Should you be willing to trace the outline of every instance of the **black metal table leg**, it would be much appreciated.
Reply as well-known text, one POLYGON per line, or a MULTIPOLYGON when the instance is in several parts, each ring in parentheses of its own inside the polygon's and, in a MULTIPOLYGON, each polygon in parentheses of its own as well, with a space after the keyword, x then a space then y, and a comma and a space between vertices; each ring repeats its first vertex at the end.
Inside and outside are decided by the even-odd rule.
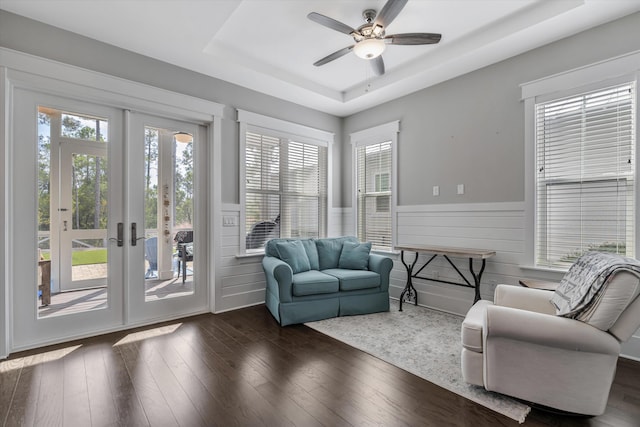
POLYGON ((483 257, 481 268, 477 275, 473 268, 473 259, 469 257, 469 268, 474 280, 475 290, 474 304, 481 299, 480 288, 481 278, 485 268, 486 261, 483 257))
POLYGON ((415 257, 412 263, 407 264, 404 259, 404 249, 401 252, 401 262, 405 267, 407 271, 407 282, 400 296, 399 307, 399 311, 402 311, 402 306, 405 295, 407 295, 410 300, 413 295, 416 307, 418 304, 418 297, 417 292, 415 288, 412 283, 413 269, 418 259, 418 252, 415 253, 415 257))

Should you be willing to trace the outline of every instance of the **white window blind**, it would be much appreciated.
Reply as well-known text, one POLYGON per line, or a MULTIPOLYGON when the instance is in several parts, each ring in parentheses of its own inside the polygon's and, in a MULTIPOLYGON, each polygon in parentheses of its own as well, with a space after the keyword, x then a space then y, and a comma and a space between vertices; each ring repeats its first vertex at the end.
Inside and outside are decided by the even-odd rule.
POLYGON ((565 268, 586 251, 604 251, 634 257, 635 201, 635 84, 629 83, 536 104, 535 111, 537 193, 536 262, 538 266, 565 268))
POLYGON ((375 249, 390 250, 392 245, 392 226, 391 207, 392 185, 391 181, 392 171, 392 141, 358 146, 355 151, 357 199, 357 233, 359 241, 370 241, 375 249))
POLYGON ((326 227, 327 195, 327 147, 312 144, 293 141, 289 139, 250 131, 245 133, 245 223, 246 235, 245 246, 248 251, 263 248, 267 240, 278 237, 307 238, 324 236, 326 227))

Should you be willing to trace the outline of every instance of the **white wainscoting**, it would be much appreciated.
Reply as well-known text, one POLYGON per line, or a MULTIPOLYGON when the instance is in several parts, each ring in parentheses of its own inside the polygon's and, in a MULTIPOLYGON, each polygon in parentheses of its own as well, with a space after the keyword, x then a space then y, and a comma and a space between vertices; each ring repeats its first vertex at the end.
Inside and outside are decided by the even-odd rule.
MULTIPOLYGON (((562 275, 520 267, 528 263, 525 257, 525 221, 524 202, 504 203, 453 204, 439 205, 401 206, 397 208, 397 244, 424 244, 496 250, 496 256, 488 259, 481 283, 481 298, 492 300, 496 283, 516 285, 522 277, 549 280, 559 280, 562 275)), ((224 204, 222 217, 235 216, 235 225, 222 227, 222 234, 220 255, 216 261, 216 290, 215 313, 257 304, 264 303, 265 282, 261 264, 261 256, 239 257, 239 205, 224 204)), ((464 315, 473 303, 474 289, 414 278, 413 283, 418 292, 419 304, 455 314, 464 315)), ((329 236, 353 235, 353 208, 332 208, 330 214, 329 236)), ((401 263, 399 254, 390 255, 394 262, 390 283, 390 297, 398 298, 406 282, 406 269, 401 263)), ((459 281, 458 275, 442 257, 437 257, 420 275, 430 277, 437 272, 439 279, 459 281)), ((640 361, 640 330, 623 346, 622 355, 640 361)), ((451 257, 452 261, 468 279, 472 281, 468 266, 468 259, 451 257)), ((427 255, 421 255, 418 262, 424 263, 427 255)), ((477 272, 480 264, 476 261, 474 268, 477 272)))
MULTIPOLYGON (((452 204, 442 205, 400 206, 397 210, 397 243, 402 244, 425 244, 496 250, 496 256, 488 259, 481 283, 481 295, 483 299, 493 300, 494 287, 500 283, 517 285, 520 278, 529 278, 560 281, 563 274, 521 267, 528 264, 525 254, 526 237, 524 203, 514 202, 509 203, 452 204)), ((474 295, 473 289, 419 279, 414 279, 413 283, 418 292, 418 304, 441 310, 464 315, 472 304, 474 295)), ((421 276, 432 277, 435 271, 441 279, 456 281, 460 279, 443 257, 438 257, 426 269, 421 272, 421 276)), ((397 254, 394 258, 394 266, 391 277, 390 293, 392 297, 398 298, 406 282, 406 270, 397 254)), ((640 329, 630 340, 622 346, 621 356, 640 361, 640 329)), ((450 258, 465 276, 472 279, 468 268, 468 259, 450 258)), ((428 258, 424 255, 417 261, 423 263, 428 258)), ((479 262, 475 261, 474 270, 478 270, 479 262)))
POLYGON ((261 264, 262 256, 249 256, 245 257, 239 256, 240 252, 240 205, 234 204, 223 204, 222 215, 223 226, 221 227, 222 236, 218 243, 220 247, 216 268, 215 292, 216 296, 214 312, 218 313, 257 304, 264 303, 265 281, 261 264), (233 225, 229 226, 224 225, 227 218, 234 218, 233 225))
MULTIPOLYGON (((485 249, 497 251, 495 256, 487 260, 481 284, 481 295, 483 299, 492 299, 496 283, 517 284, 523 274, 519 266, 524 262, 524 202, 506 203, 454 204, 438 205, 403 206, 397 207, 397 242, 402 245, 419 244, 485 249)), ((413 283, 418 292, 418 303, 422 305, 462 315, 466 313, 473 303, 474 289, 419 279, 414 279, 413 283)), ((461 278, 443 257, 437 257, 419 274, 424 277, 437 277, 443 280, 461 282, 461 278)), ((390 291, 392 297, 398 298, 406 282, 406 270, 397 254, 394 260, 390 291)), ((471 283, 473 283, 467 258, 449 257, 471 283)), ((422 266, 429 256, 425 254, 419 257, 417 267, 422 266)), ((413 260, 414 253, 405 253, 405 261, 413 260)), ((476 272, 480 269, 481 261, 475 261, 474 268, 476 272)))
MULTIPOLYGON (((235 217, 234 226, 221 226, 222 234, 220 242, 219 256, 216 262, 215 296, 216 295, 214 312, 218 313, 248 306, 264 303, 266 284, 261 262, 263 256, 240 256, 240 205, 232 204, 224 204, 222 212, 223 224, 224 218, 235 217)), ((328 236, 339 236, 343 234, 343 226, 347 212, 341 208, 332 208, 329 213, 328 236)))

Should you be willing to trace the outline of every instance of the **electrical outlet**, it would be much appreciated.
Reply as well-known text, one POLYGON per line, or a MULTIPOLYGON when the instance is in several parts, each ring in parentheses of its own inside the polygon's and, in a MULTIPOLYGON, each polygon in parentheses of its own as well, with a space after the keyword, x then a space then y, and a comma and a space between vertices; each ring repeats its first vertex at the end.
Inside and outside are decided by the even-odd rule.
POLYGON ((433 196, 439 196, 440 193, 439 186, 433 186, 432 192, 433 196))
POLYGON ((458 184, 457 187, 457 194, 459 195, 463 195, 464 193, 464 184, 458 184))

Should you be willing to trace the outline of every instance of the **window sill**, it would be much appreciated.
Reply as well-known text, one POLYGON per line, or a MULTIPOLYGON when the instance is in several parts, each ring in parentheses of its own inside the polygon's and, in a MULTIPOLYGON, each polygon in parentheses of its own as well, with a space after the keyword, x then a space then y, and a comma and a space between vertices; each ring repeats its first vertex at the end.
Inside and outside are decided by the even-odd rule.
POLYGON ((388 256, 396 256, 400 255, 400 251, 388 250, 383 250, 373 249, 372 248, 371 253, 388 256))
POLYGON ((555 281, 560 281, 565 274, 566 274, 567 270, 533 266, 529 265, 520 265, 519 268, 524 271, 529 272, 527 273, 537 277, 541 277, 555 281))
POLYGON ((240 253, 235 255, 235 258, 240 259, 251 258, 264 257, 266 253, 262 252, 255 252, 253 253, 243 253, 245 254, 240 253))

